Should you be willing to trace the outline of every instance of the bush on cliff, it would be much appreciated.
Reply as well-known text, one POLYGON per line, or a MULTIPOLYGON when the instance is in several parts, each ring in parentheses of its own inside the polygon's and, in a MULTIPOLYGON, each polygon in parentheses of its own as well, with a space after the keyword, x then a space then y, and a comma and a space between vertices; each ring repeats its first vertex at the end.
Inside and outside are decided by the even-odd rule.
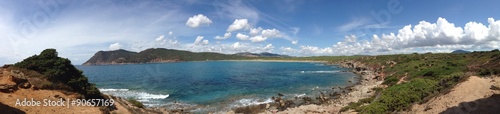
POLYGON ((40 55, 34 55, 25 59, 22 61, 14 64, 14 66, 27 69, 36 71, 44 75, 46 79, 54 83, 52 87, 54 89, 65 89, 55 86, 61 84, 69 86, 70 90, 68 91, 72 91, 80 93, 86 98, 102 98, 101 94, 94 84, 89 83, 87 77, 82 74, 83 72, 77 69, 71 63, 71 61, 65 58, 58 57, 58 52, 54 49, 47 49, 42 51, 40 55))

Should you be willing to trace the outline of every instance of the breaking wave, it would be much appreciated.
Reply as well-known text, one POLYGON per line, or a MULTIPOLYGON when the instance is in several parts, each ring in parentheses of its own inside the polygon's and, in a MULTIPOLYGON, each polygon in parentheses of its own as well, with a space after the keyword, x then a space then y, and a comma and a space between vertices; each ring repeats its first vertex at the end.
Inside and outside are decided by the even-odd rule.
POLYGON ((157 106, 161 104, 157 101, 169 97, 169 94, 163 95, 165 94, 154 94, 145 92, 135 91, 127 89, 99 89, 102 93, 120 97, 128 99, 129 98, 137 99, 137 101, 138 101, 145 104, 147 106, 157 106))

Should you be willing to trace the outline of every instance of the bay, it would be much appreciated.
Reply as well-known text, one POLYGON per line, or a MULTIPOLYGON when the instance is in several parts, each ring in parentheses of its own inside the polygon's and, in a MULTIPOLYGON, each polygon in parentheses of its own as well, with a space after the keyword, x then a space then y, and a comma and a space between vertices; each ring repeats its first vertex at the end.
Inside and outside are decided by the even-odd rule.
POLYGON ((326 65, 322 63, 308 62, 266 62, 244 61, 201 61, 199 62, 183 62, 169 63, 147 64, 113 65, 99 66, 77 66, 77 68, 83 71, 91 83, 95 83, 100 90, 105 93, 126 98, 131 98, 136 99, 148 106, 161 106, 169 108, 183 108, 195 110, 215 111, 226 110, 236 107, 272 102, 271 97, 281 93, 286 97, 291 98, 299 96, 313 96, 322 91, 328 91, 335 86, 345 86, 349 84, 349 80, 354 81, 356 75, 350 72, 342 72, 350 69, 340 68, 334 65, 326 65))

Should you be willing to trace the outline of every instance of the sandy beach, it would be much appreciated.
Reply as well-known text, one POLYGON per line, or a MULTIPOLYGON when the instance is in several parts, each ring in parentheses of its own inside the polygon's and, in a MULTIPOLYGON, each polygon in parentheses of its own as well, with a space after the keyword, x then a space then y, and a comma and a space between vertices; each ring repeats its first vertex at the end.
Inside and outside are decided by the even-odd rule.
POLYGON ((457 85, 448 93, 435 97, 431 99, 426 103, 413 105, 410 110, 405 113, 414 113, 418 114, 423 113, 446 113, 444 114, 453 113, 498 113, 499 109, 493 107, 499 107, 500 97, 498 94, 500 94, 499 86, 500 88, 500 77, 486 77, 470 76, 467 80, 457 85))

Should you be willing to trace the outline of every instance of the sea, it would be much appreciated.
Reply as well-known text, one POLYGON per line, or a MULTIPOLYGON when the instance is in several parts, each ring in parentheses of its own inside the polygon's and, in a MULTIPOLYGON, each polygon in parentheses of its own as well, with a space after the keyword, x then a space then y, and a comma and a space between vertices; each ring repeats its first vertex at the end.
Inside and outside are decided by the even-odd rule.
POLYGON ((273 102, 272 97, 282 93, 284 98, 290 98, 307 96, 314 97, 321 92, 331 91, 335 87, 343 87, 351 84, 355 82, 357 77, 354 73, 348 72, 350 69, 340 67, 317 62, 267 62, 245 61, 197 61, 195 62, 184 62, 141 64, 114 65, 92 66, 75 66, 79 69, 86 75, 91 83, 95 83, 101 92, 128 99, 136 99, 140 102, 149 107, 164 107, 168 109, 180 109, 189 110, 193 112, 212 112, 227 111, 239 107, 273 102))

